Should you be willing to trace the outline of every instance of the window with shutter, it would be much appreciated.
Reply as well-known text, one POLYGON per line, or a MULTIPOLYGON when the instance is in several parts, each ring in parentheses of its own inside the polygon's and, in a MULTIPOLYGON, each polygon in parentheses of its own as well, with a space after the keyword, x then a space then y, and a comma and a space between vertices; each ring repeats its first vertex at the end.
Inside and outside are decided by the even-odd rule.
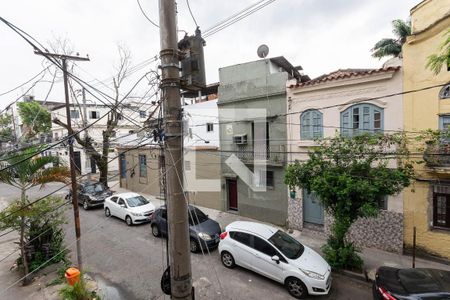
POLYGON ((358 104, 350 107, 341 113, 341 134, 344 136, 349 136, 349 137, 364 133, 370 133, 381 132, 383 129, 383 109, 376 106, 372 104, 358 104))
POLYGON ((323 120, 322 113, 317 110, 307 110, 301 114, 300 119, 300 136, 302 140, 310 140, 323 137, 323 120))

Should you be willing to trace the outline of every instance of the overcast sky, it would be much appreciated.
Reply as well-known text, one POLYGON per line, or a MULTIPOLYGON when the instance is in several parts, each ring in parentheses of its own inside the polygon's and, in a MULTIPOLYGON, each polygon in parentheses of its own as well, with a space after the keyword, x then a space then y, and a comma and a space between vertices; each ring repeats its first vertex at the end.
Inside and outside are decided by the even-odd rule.
MULTIPOLYGON (((256 50, 260 44, 266 44, 270 47, 269 57, 284 55, 293 65, 301 65, 305 73, 313 77, 342 68, 379 68, 383 62, 371 57, 370 50, 378 39, 392 36, 391 20, 408 18, 410 9, 421 0, 277 0, 261 10, 206 39, 205 58, 208 83, 218 82, 218 68, 257 59, 256 50)), ((0 1, 0 15, 27 32, 44 45, 48 45, 58 38, 67 38, 75 51, 83 55, 88 53, 92 61, 79 63, 82 68, 74 71, 87 82, 96 78, 103 80, 114 74, 113 65, 117 60, 117 44, 122 43, 131 51, 134 65, 158 54, 159 48, 159 29, 148 22, 141 13, 136 0, 16 0, 12 1, 0 1)), ((0 94, 26 81, 43 69, 42 58, 35 55, 28 44, 0 22, 0 94)), ((200 27, 204 30, 257 1, 253 0, 190 0, 190 5, 200 27)), ((178 0, 178 24, 180 29, 193 33, 195 26, 187 8, 185 0, 178 0)), ((158 0, 140 0, 143 7, 149 17, 158 23, 158 0)), ((0 107, 4 107, 27 89, 31 83, 23 88, 0 97, 0 107)), ((41 82, 31 91, 38 99, 43 99, 49 90, 50 82, 41 82)), ((49 100, 62 101, 63 91, 62 81, 58 80, 49 96, 49 100)), ((50 73, 45 79, 51 80, 50 73)))

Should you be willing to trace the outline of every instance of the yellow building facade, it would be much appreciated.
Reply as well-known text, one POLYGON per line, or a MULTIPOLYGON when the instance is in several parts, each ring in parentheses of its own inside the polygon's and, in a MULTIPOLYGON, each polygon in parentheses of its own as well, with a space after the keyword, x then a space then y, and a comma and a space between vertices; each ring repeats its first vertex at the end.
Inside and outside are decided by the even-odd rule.
MULTIPOLYGON (((440 46, 446 37, 446 33, 450 28, 450 0, 424 0, 411 9, 412 34, 407 40, 403 47, 404 91, 417 91, 404 94, 404 130, 411 136, 418 132, 429 129, 448 129, 450 124, 450 72, 445 64, 438 75, 426 68, 427 59, 431 54, 440 53, 440 46)), ((411 188, 406 189, 404 193, 404 242, 406 248, 411 248, 413 241, 413 231, 416 227, 416 244, 418 249, 430 254, 450 259, 450 144, 441 144, 432 150, 435 155, 433 162, 417 165, 416 169, 417 179, 411 188)))

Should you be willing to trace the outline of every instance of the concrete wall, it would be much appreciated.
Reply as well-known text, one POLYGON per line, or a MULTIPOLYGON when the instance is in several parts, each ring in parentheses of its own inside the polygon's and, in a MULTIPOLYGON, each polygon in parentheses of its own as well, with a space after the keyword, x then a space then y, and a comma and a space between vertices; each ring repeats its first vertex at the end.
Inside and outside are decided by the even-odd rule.
MULTIPOLYGON (((236 178, 238 194, 238 214, 281 225, 286 224, 287 214, 287 200, 286 195, 287 187, 283 182, 284 174, 286 143, 286 117, 276 115, 286 113, 286 105, 285 84, 288 78, 288 74, 282 71, 268 59, 226 67, 219 70, 220 83, 219 94, 220 143, 222 154, 222 199, 224 209, 228 209, 228 200, 226 178, 236 178), (241 177, 230 169, 225 162, 231 155, 241 151, 252 154, 254 150, 252 142, 251 121, 255 124, 255 131, 259 129, 257 121, 261 112, 269 124, 269 135, 271 155, 266 166, 268 171, 273 171, 274 177, 274 187, 264 192, 256 192, 245 183, 241 177), (233 143, 233 135, 247 134, 248 142, 247 146, 238 146, 233 143)), ((245 164, 249 169, 253 168, 254 161, 252 156, 245 164)))
POLYGON ((130 150, 130 148, 122 148, 118 149, 118 153, 124 153, 126 160, 126 178, 120 178, 120 186, 122 187, 138 193, 146 193, 157 197, 161 196, 160 189, 159 160, 160 148, 141 147, 143 148, 130 150), (139 155, 146 155, 147 171, 147 177, 140 177, 139 170, 139 155))
MULTIPOLYGON (((435 53, 439 53, 439 48, 444 40, 444 35, 450 26, 450 0, 432 0, 423 2, 411 10, 411 18, 413 22, 413 32, 403 47, 404 75, 404 90, 414 90, 450 82, 450 74, 444 66, 439 74, 435 75, 429 70, 425 68, 428 56, 435 53)), ((417 233, 417 245, 423 250, 436 255, 450 258, 450 231, 442 230, 433 227, 432 183, 427 181, 442 182, 448 180, 450 173, 448 169, 433 170, 423 165, 416 168, 417 177, 422 180, 414 183, 414 192, 405 189, 404 198, 404 241, 407 248, 412 245, 413 228, 416 227, 417 233)), ((419 131, 439 128, 439 114, 450 114, 450 99, 440 100, 439 95, 440 88, 434 88, 404 95, 404 106, 405 130, 412 131, 419 131)), ((410 146, 415 149, 417 145, 410 146)))
POLYGON ((186 182, 185 187, 188 192, 189 200, 192 204, 215 209, 220 210, 224 209, 220 194, 221 190, 220 186, 221 168, 221 157, 220 152, 216 149, 209 149, 190 149, 191 153, 187 154, 185 153, 185 176, 186 182), (189 169, 186 165, 189 164, 189 169))
MULTIPOLYGON (((217 209, 222 209, 222 203, 220 197, 220 155, 216 149, 198 149, 193 151, 195 159, 190 156, 185 156, 185 179, 186 177, 185 187, 190 203, 201 206, 217 209), (204 179, 215 180, 216 184, 212 189, 198 188, 200 189, 189 188, 192 183, 193 177, 200 180, 204 179), (190 167, 186 166, 188 160, 190 167)), ((120 186, 135 192, 149 194, 158 197, 162 197, 160 186, 160 180, 161 172, 159 163, 160 155, 160 151, 159 147, 143 147, 139 149, 121 148, 118 151, 125 154, 127 165, 126 178, 120 178, 120 186), (147 177, 139 177, 139 155, 146 155, 147 163, 147 177)))
POLYGON ((189 130, 186 134, 185 132, 184 147, 199 146, 212 146, 219 147, 220 143, 219 138, 218 109, 217 104, 217 99, 203 102, 191 104, 183 106, 185 116, 185 121, 189 130), (207 123, 211 123, 213 127, 213 131, 207 131, 207 123), (208 140, 208 144, 204 142, 208 140))

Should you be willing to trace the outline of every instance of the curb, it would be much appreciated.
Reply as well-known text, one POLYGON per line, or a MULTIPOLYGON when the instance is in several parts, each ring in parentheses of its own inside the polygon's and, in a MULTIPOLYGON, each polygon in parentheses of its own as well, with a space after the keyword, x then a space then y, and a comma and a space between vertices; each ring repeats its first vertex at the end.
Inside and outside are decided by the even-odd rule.
POLYGON ((368 277, 367 269, 366 271, 365 269, 363 274, 354 272, 347 270, 340 270, 338 271, 332 271, 332 273, 342 275, 356 280, 371 284, 374 281, 368 277))

